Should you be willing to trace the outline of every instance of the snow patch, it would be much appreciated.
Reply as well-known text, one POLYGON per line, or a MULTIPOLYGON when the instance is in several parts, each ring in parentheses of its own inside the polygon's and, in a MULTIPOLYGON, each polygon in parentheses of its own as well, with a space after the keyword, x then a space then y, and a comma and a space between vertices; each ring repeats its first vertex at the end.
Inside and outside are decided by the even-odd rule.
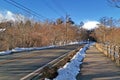
MULTIPOLYGON (((8 51, 4 51, 0 52, 0 56, 3 55, 5 55, 19 52, 23 52, 27 51, 38 50, 50 48, 59 47, 59 46, 52 45, 52 46, 39 47, 26 48, 21 48, 17 47, 13 49, 8 51)), ((87 42, 72 42, 68 45, 77 44, 82 44, 87 42)), ((4 31, 6 29, 0 29, 0 31, 4 31)), ((65 46, 65 45, 64 44, 64 46, 65 46)))
POLYGON ((11 51, 2 51, 1 53, 0 51, 0 55, 4 55, 11 54, 13 52, 11 51))
POLYGON ((7 29, 4 28, 2 29, 0 29, 0 32, 3 32, 7 29))
POLYGON ((57 47, 53 45, 53 46, 40 47, 27 48, 20 48, 16 47, 16 48, 11 50, 5 51, 0 52, 0 57, 2 55, 6 55, 19 52, 22 52, 35 50, 40 50, 50 48, 52 48, 57 47))
POLYGON ((67 45, 79 44, 86 44, 90 42, 86 41, 76 42, 78 41, 74 42, 71 42, 67 45))
MULTIPOLYGON (((59 75, 55 78, 52 80, 76 80, 76 77, 80 70, 79 66, 80 68, 80 64, 82 64, 82 61, 85 56, 85 53, 88 48, 91 44, 86 44, 83 49, 82 47, 71 60, 70 62, 65 64, 62 69, 61 67, 58 71, 58 73, 59 75)), ((46 78, 45 80, 50 80, 46 78)))

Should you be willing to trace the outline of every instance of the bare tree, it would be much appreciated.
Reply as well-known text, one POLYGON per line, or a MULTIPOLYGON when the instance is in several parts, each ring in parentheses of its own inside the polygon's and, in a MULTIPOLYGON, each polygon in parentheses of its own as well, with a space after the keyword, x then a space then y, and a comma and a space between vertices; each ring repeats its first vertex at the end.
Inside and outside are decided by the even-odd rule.
POLYGON ((58 18, 56 21, 57 24, 62 24, 64 22, 62 18, 58 18))
POLYGON ((120 0, 107 0, 110 4, 111 6, 115 7, 120 8, 120 0))

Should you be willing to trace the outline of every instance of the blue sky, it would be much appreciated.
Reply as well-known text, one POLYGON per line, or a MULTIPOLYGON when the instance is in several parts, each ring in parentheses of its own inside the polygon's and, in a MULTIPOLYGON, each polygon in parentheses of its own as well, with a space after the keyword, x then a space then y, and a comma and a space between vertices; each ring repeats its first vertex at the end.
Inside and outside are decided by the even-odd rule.
MULTIPOLYGON (((109 17, 118 18, 116 19, 120 18, 120 9, 116 8, 110 6, 106 0, 13 0, 15 1, 34 11, 43 16, 46 18, 53 19, 53 20, 60 17, 65 17, 66 13, 69 14, 73 21, 78 24, 79 23, 82 21, 92 21, 90 20, 95 21, 100 19, 100 18, 105 16, 109 17)), ((30 16, 32 15, 28 13, 23 10, 19 9, 12 5, 7 3, 3 0, 0 0, 0 12, 5 11, 10 11, 14 13, 18 13, 30 16)), ((42 17, 38 19, 42 20, 45 18, 42 17)))

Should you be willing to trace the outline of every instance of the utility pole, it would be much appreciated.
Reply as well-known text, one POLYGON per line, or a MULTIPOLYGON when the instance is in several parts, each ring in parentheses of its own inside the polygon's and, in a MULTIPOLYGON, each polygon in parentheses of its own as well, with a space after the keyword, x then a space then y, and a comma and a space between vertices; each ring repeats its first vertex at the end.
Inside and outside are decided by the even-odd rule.
POLYGON ((67 44, 68 40, 68 24, 67 26, 69 16, 70 15, 66 14, 65 18, 65 22, 66 32, 65 36, 66 34, 66 41, 65 41, 67 44))

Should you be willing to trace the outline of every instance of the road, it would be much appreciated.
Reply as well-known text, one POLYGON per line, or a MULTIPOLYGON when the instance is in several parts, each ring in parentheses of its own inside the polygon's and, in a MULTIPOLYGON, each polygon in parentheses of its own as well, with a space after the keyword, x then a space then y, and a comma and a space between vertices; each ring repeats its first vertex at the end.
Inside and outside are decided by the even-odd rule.
POLYGON ((93 46, 92 48, 91 46, 89 50, 87 50, 87 53, 82 65, 81 72, 78 74, 77 79, 78 80, 120 80, 120 67, 117 67, 113 61, 112 61, 102 53, 100 52, 93 46))
POLYGON ((44 50, 32 51, 28 52, 16 53, 10 55, 0 56, 0 80, 18 80, 28 74, 39 68, 43 66, 49 62, 68 52, 72 50, 73 50, 79 46, 81 45, 70 45, 68 46, 63 46, 55 48, 46 49, 44 50))

